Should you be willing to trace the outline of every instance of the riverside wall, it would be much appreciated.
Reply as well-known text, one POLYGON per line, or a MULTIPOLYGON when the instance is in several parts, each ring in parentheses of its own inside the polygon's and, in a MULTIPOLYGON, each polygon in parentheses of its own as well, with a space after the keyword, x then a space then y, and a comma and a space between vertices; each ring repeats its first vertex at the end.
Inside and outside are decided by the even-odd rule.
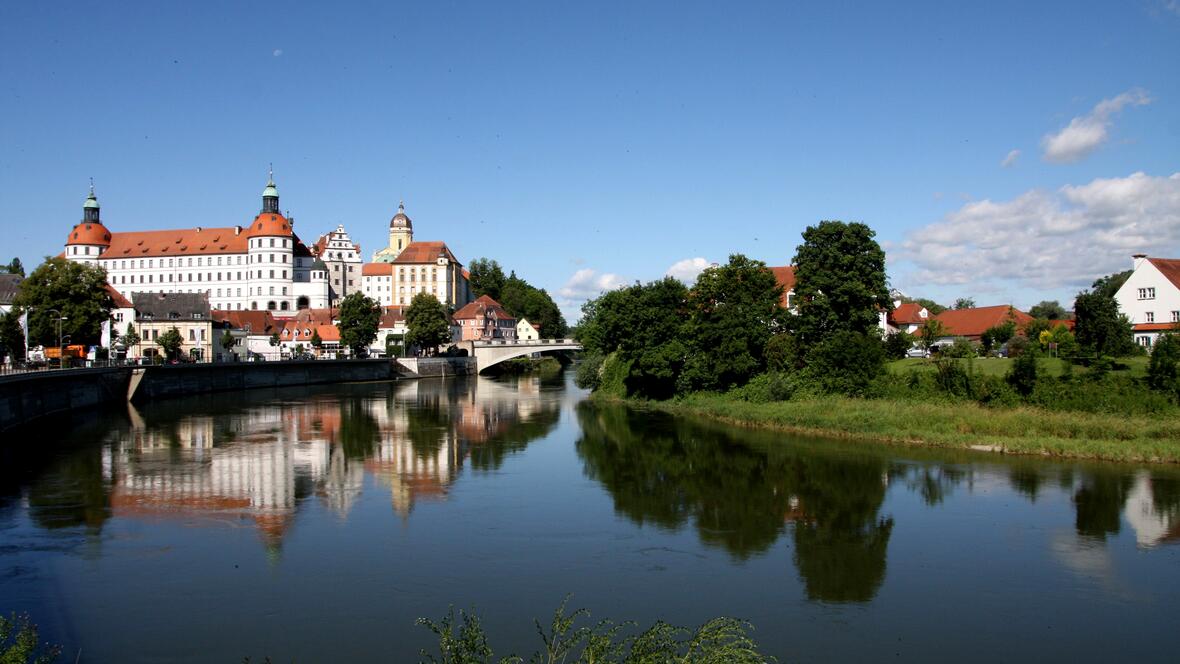
POLYGON ((397 363, 402 366, 401 374, 406 377, 414 377, 419 378, 475 375, 479 372, 476 358, 472 357, 429 358, 423 357, 414 357, 412 358, 398 358, 397 363))
POLYGON ((46 371, 0 376, 0 432, 49 416, 72 413, 81 409, 130 400, 137 402, 185 396, 200 393, 335 383, 391 380, 398 377, 395 364, 389 360, 331 360, 233 364, 229 363, 46 371))

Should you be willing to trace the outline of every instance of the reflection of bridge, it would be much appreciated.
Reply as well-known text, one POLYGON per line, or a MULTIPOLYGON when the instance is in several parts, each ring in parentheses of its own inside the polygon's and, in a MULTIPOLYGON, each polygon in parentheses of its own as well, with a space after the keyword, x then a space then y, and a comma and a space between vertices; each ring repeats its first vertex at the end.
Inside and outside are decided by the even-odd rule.
POLYGON ((577 351, 582 350, 582 345, 573 339, 555 339, 521 340, 512 341, 501 339, 497 340, 477 341, 469 342, 471 346, 470 351, 471 355, 477 359, 478 371, 482 371, 490 367, 510 359, 530 355, 534 353, 552 351, 577 351))

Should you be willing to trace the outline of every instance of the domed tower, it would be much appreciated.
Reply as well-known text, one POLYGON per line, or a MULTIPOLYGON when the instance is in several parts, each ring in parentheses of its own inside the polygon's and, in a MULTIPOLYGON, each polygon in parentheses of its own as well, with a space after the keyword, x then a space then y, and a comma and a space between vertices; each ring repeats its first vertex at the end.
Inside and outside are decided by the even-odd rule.
POLYGON ((390 236, 389 247, 395 254, 395 256, 403 250, 413 241, 413 237, 412 220, 404 213, 404 202, 399 201, 398 212, 391 218, 389 236, 390 236))
POLYGON ((254 310, 295 311, 293 285, 295 265, 292 259, 295 239, 290 222, 279 211, 279 197, 272 174, 262 194, 262 210, 242 233, 247 236, 249 271, 247 308, 254 310))
POLYGON ((111 233, 100 221, 100 207, 91 183, 90 192, 83 206, 83 219, 79 224, 75 225, 68 236, 65 248, 65 258, 74 261, 95 264, 100 256, 111 244, 111 233))

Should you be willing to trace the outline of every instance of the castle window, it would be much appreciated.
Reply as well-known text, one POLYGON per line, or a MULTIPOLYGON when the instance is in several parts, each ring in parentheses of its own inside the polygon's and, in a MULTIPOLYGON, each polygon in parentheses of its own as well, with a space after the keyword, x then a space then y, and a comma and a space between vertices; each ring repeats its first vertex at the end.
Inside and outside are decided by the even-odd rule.
POLYGON ((274 238, 271 238, 270 241, 270 247, 275 247, 275 242, 274 238))

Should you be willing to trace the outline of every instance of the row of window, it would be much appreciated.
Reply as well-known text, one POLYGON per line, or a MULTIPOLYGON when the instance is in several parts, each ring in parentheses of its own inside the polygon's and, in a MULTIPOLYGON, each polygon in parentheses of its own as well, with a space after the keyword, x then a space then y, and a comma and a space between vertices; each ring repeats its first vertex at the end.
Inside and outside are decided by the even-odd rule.
MULTIPOLYGON (((1175 323, 1180 321, 1180 310, 1175 310, 1170 312, 1171 316, 1171 322, 1175 323)), ((1145 312, 1145 323, 1155 323, 1155 316, 1154 312, 1145 312)))
MULTIPOLYGON (((236 256, 196 257, 187 257, 187 267, 209 267, 235 264, 234 258, 237 265, 243 265, 243 255, 236 256)), ((154 269, 156 265, 156 259, 149 258, 145 259, 138 259, 138 267, 135 259, 123 259, 110 261, 112 269, 154 269)), ((263 255, 247 255, 246 263, 260 263, 264 262, 277 263, 288 263, 289 254, 272 254, 266 254, 266 260, 263 259, 263 255), (276 256, 282 257, 276 261, 276 256)), ((184 258, 159 258, 159 267, 186 267, 184 258)))
MULTIPOLYGON (((265 240, 269 240, 269 247, 276 247, 276 238, 255 238, 250 240, 249 245, 252 248, 263 248, 265 240)), ((290 241, 289 239, 281 239, 281 248, 288 248, 290 241)))
MULTIPOLYGON (((112 280, 116 284, 156 283, 152 274, 145 275, 130 275, 130 282, 127 275, 115 275, 112 280)), ((223 281, 223 273, 217 272, 215 280, 212 273, 196 273, 196 282, 208 281, 223 281)), ((158 283, 173 282, 174 273, 160 274, 158 283)), ((254 276, 247 274, 247 278, 263 279, 263 270, 258 270, 254 276)), ((284 269, 279 271, 279 279, 287 279, 288 271, 284 269)), ((272 269, 269 273, 269 279, 276 279, 276 271, 272 269)), ((233 273, 224 273, 226 280, 234 279, 233 273)), ((242 272, 236 272, 236 280, 242 280, 242 272)), ((192 282, 194 273, 188 273, 188 282, 192 282)), ((177 281, 181 282, 185 281, 183 273, 177 281)))

